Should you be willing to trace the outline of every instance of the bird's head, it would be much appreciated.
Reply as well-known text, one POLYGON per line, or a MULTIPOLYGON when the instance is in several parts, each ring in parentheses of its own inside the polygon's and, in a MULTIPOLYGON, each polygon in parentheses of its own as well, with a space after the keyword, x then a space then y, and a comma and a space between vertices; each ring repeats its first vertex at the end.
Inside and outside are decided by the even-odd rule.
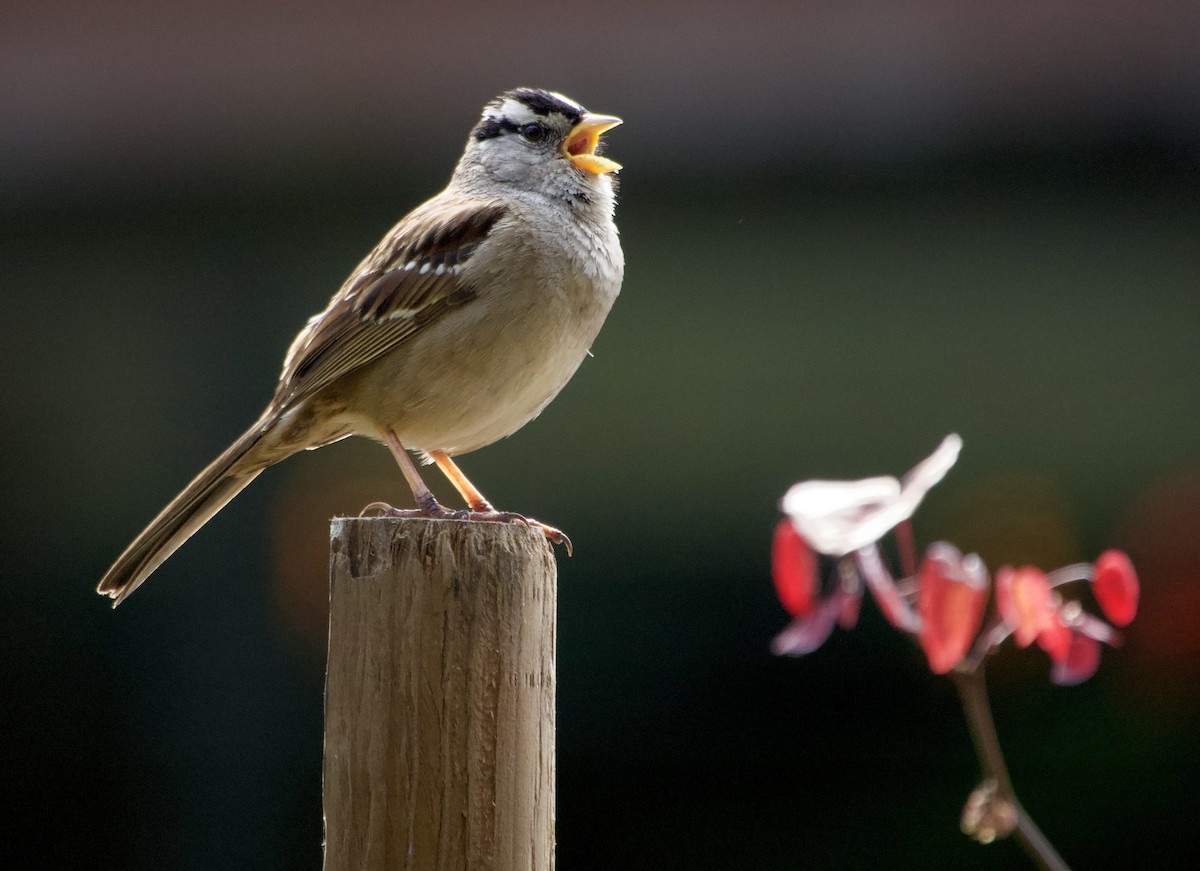
POLYGON ((574 101, 558 93, 538 89, 520 88, 503 93, 485 106, 480 120, 472 131, 458 172, 483 172, 489 179, 517 187, 554 196, 576 196, 594 191, 612 193, 612 175, 621 165, 599 154, 601 134, 623 122, 617 117, 590 113, 574 101))

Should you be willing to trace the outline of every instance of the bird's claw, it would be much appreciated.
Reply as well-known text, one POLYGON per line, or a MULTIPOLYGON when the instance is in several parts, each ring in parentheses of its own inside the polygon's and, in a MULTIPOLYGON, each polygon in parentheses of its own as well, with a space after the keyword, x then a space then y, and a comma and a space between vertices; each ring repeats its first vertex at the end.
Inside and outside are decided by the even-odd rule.
POLYGON ((552 543, 560 545, 564 547, 569 557, 573 555, 572 543, 569 537, 563 532, 557 528, 542 524, 536 521, 530 523, 540 529, 543 533, 552 543))
POLYGON ((364 506, 359 512, 358 517, 376 516, 381 517, 422 517, 426 516, 420 509, 399 509, 383 501, 377 501, 364 506), (378 512, 378 514, 372 514, 372 512, 378 512))
POLYGON ((515 512, 499 511, 490 508, 486 510, 474 510, 457 512, 457 519, 482 522, 516 523, 541 531, 548 540, 555 544, 565 546, 568 556, 572 556, 572 543, 568 536, 558 529, 515 512))

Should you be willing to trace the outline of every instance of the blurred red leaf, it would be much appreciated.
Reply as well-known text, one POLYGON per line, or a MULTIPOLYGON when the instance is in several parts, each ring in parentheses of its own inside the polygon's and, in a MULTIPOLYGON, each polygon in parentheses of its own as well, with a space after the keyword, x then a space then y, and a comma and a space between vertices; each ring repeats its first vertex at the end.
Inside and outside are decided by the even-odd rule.
POLYGON ((1128 625, 1136 616, 1140 587, 1138 577, 1131 562, 1126 554, 1118 550, 1107 550, 1097 558, 1092 583, 1093 594, 1105 615, 1115 626, 1122 627, 1128 625))
POLYGON ((979 630, 987 597, 987 575, 982 563, 977 557, 964 558, 956 548, 943 541, 930 546, 921 564, 918 576, 917 608, 920 619, 918 638, 934 674, 945 674, 962 660, 979 630))
POLYGON ((1068 658, 1072 641, 1072 629, 1064 623, 1056 613, 1049 622, 1037 635, 1037 643, 1050 657, 1056 663, 1063 662, 1068 658))
POLYGON ((814 552, 799 534, 791 522, 785 518, 778 523, 775 530, 772 547, 772 573, 777 595, 784 608, 794 617, 803 617, 813 612, 817 593, 817 560, 814 552))
POLYGON ((1076 685, 1090 678, 1096 671, 1099 664, 1101 648, 1100 642, 1094 638, 1077 632, 1072 632, 1067 655, 1061 660, 1056 660, 1052 667, 1051 674, 1052 680, 1055 684, 1067 686, 1076 685))
POLYGON ((838 616, 838 625, 843 629, 848 630, 855 627, 860 612, 862 597, 860 592, 857 594, 846 594, 843 600, 841 608, 838 616))
POLYGON ((1020 647, 1028 647, 1042 631, 1050 627, 1055 618, 1051 589, 1045 573, 1034 567, 1013 568, 1005 565, 998 570, 995 576, 997 608, 1005 622, 1013 631, 1015 643, 1020 647))

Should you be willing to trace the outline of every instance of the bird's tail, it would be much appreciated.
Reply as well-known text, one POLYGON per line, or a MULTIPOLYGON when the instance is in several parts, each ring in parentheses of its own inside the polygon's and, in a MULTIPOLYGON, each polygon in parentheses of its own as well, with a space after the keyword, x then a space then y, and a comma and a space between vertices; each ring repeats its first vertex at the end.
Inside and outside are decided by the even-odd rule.
POLYGON ((114 608, 130 595, 173 553, 278 457, 264 458, 263 441, 273 422, 267 414, 263 416, 203 471, 177 496, 169 503, 123 552, 100 581, 96 592, 114 598, 114 608))

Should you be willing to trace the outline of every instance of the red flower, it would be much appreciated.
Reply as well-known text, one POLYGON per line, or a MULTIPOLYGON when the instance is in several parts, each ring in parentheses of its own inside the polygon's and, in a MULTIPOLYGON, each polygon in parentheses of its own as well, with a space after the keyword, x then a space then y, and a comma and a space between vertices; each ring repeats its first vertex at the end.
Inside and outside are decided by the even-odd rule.
POLYGON ((1129 558, 1120 550, 1107 550, 1097 558, 1092 582, 1092 591, 1104 615, 1116 626, 1123 627, 1129 624, 1136 616, 1139 594, 1139 581, 1129 558))
POLYGON ((817 593, 817 562, 815 553, 798 533, 789 519, 785 518, 776 527, 772 548, 772 572, 777 594, 784 608, 794 617, 808 616, 814 609, 817 593))
POLYGON ((1054 663, 1064 662, 1068 658, 1072 641, 1072 629, 1064 623, 1059 613, 1055 611, 1047 626, 1040 631, 1036 639, 1038 644, 1050 657, 1054 663))
POLYGON ((952 545, 940 541, 929 547, 921 564, 918 577, 917 605, 920 622, 918 638, 934 674, 948 673, 966 654, 980 627, 988 591, 987 574, 982 562, 974 555, 965 557, 952 545))
POLYGON ((1078 684, 1090 678, 1098 669, 1101 647, 1097 639, 1079 632, 1071 632, 1069 647, 1065 657, 1053 663, 1051 674, 1052 680, 1055 684, 1068 686, 1078 684))
POLYGON ((1053 682, 1060 685, 1076 685, 1090 678, 1098 669, 1102 643, 1117 646, 1121 643, 1120 635, 1104 621, 1082 611, 1077 602, 1071 602, 1055 609, 1050 622, 1037 636, 1037 643, 1052 659, 1051 677, 1053 682))
POLYGON ((1013 568, 1005 565, 997 571, 995 576, 997 609, 1005 622, 1013 632, 1015 643, 1021 648, 1027 647, 1045 630, 1050 629, 1056 614, 1049 582, 1044 572, 1034 567, 1013 568))

